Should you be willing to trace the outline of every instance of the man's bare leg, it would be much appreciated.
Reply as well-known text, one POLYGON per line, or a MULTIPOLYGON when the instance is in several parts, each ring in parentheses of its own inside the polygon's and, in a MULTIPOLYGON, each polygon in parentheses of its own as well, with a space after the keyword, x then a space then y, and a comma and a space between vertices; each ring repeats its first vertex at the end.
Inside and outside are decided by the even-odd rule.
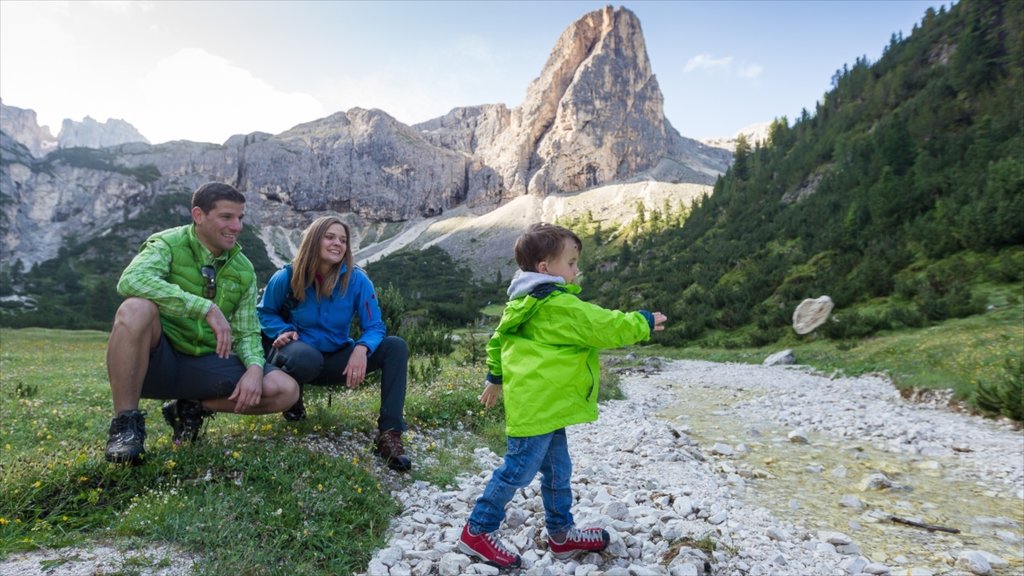
POLYGON ((115 416, 123 411, 138 409, 143 382, 147 372, 150 352, 157 344, 162 332, 157 306, 151 301, 139 298, 129 298, 123 302, 116 313, 108 344, 107 357, 108 377, 111 387, 115 416))

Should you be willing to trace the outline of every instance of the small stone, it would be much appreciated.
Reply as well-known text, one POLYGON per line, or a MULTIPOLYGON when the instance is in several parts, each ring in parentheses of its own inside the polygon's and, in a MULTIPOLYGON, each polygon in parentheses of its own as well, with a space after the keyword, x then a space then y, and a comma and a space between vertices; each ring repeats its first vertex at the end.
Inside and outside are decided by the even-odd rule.
POLYGON ((858 510, 862 509, 864 506, 863 502, 860 499, 853 495, 844 495, 839 502, 841 506, 858 510))
POLYGON ((858 485, 861 491, 866 491, 881 490, 889 488, 893 486, 891 480, 883 474, 879 473, 871 474, 863 478, 858 485))
POLYGON ((992 567, 983 554, 975 550, 963 550, 957 557, 955 567, 966 570, 978 576, 986 576, 992 573, 992 567))

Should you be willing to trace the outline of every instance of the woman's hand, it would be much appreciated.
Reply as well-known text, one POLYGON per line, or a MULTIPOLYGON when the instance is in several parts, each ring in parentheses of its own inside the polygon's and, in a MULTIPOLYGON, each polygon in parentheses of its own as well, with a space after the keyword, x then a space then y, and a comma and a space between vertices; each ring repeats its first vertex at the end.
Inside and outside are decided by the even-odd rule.
POLYGON ((299 340, 299 334, 295 331, 287 331, 282 333, 273 341, 272 346, 279 349, 291 342, 299 340))
POLYGON ((367 348, 361 344, 357 344, 354 349, 342 374, 346 376, 346 384, 349 389, 355 389, 365 379, 367 363, 367 348))

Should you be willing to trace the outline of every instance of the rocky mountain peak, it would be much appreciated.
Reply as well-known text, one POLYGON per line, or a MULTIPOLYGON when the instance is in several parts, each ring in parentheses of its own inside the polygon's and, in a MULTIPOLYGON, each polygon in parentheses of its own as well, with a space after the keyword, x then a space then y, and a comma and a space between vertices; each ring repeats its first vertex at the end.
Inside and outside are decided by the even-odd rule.
POLYGON ((25 146, 33 156, 40 157, 49 151, 57 147, 57 139, 52 136, 49 127, 45 126, 39 127, 35 110, 21 108, 7 105, 0 101, 0 130, 6 134, 15 141, 25 146))
POLYGON ((418 125, 425 137, 438 145, 473 154, 496 174, 498 184, 476 195, 470 193, 470 199, 506 199, 528 193, 542 195, 558 192, 571 192, 654 173, 660 181, 711 184, 727 167, 730 159, 727 153, 680 136, 664 116, 662 93, 651 68, 639 19, 629 9, 608 7, 584 15, 568 27, 558 39, 540 75, 529 85, 523 104, 509 112, 505 107, 459 108, 443 118, 418 125))
POLYGON ((130 123, 122 119, 109 119, 105 122, 99 122, 87 115, 81 122, 65 119, 57 139, 60 147, 66 148, 75 147, 101 148, 128 143, 138 142, 149 143, 147 139, 130 123))

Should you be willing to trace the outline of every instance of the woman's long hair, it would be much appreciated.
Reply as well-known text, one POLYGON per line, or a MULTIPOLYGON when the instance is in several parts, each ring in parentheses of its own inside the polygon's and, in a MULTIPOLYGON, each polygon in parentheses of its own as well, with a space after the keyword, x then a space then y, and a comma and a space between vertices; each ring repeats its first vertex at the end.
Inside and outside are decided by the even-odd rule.
POLYGON ((304 301, 306 288, 315 284, 318 299, 330 295, 337 284, 341 267, 345 265, 345 271, 341 278, 342 294, 347 291, 350 277, 353 269, 352 240, 349 227, 337 216, 323 216, 314 220, 303 233, 301 243, 292 263, 291 291, 299 301, 304 301), (335 224, 340 224, 344 229, 347 241, 345 254, 342 261, 332 267, 324 277, 317 277, 322 260, 320 254, 321 243, 329 228, 335 224))

